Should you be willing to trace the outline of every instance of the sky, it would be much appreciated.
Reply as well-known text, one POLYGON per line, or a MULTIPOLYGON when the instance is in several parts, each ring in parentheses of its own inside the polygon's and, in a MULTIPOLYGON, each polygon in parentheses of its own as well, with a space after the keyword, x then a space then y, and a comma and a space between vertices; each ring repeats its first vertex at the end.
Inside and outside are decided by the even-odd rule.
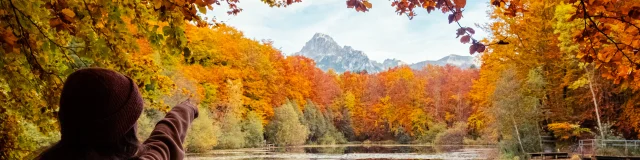
MULTIPOLYGON (((312 38, 315 33, 323 33, 332 37, 338 44, 351 46, 355 49, 363 51, 371 59, 381 62, 385 59, 398 59, 407 63, 414 63, 426 60, 436 60, 451 54, 464 55, 469 55, 469 44, 461 44, 455 34, 458 27, 455 23, 448 24, 447 14, 437 11, 427 14, 425 9, 418 9, 417 16, 410 20, 405 16, 398 16, 388 0, 372 0, 373 7, 367 12, 357 12, 353 9, 348 9, 344 0, 303 0, 285 8, 271 8, 258 0, 243 0, 237 5, 244 10, 235 16, 226 14, 227 6, 216 6, 213 11, 207 13, 207 17, 215 17, 216 21, 221 21, 242 31, 246 37, 258 40, 269 39, 274 41, 274 46, 289 55, 300 51, 306 42, 312 38)), ((480 40, 488 34, 475 27, 475 23, 482 25, 490 21, 487 16, 488 0, 468 0, 460 24, 463 26, 475 28, 476 33, 473 37, 480 40)))

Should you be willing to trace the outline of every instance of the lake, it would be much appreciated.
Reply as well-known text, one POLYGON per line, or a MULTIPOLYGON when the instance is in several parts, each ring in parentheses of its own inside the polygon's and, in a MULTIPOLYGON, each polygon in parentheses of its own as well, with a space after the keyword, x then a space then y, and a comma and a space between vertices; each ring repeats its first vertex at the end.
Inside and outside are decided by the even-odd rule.
POLYGON ((257 159, 270 160, 293 159, 386 159, 494 159, 497 155, 497 149, 493 146, 451 146, 447 145, 443 146, 419 145, 307 145, 305 146, 279 147, 267 149, 267 148, 238 149, 230 150, 215 150, 208 153, 200 154, 189 154, 187 159, 198 160, 238 159, 257 159))

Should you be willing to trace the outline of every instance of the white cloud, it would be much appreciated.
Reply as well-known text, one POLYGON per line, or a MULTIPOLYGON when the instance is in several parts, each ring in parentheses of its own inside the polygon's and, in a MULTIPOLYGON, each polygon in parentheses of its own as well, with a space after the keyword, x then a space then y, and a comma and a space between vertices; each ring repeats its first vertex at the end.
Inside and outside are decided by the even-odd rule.
MULTIPOLYGON (((462 44, 455 37, 456 24, 448 24, 447 16, 438 11, 428 14, 420 8, 418 14, 412 21, 405 16, 398 16, 389 1, 379 1, 373 2, 373 7, 369 12, 363 13, 347 8, 344 0, 305 0, 301 3, 297 3, 285 8, 270 8, 259 1, 244 0, 238 5, 245 10, 236 16, 227 16, 225 6, 220 6, 208 15, 216 16, 217 20, 222 21, 243 31, 247 37, 258 39, 274 39, 275 45, 287 54, 295 53, 301 49, 306 42, 317 32, 325 33, 333 37, 339 44, 351 46, 355 49, 362 50, 372 59, 379 61, 389 58, 395 58, 409 63, 413 63, 421 61, 438 59, 450 54, 468 55, 468 44, 462 44)), ((464 26, 475 27, 474 23, 486 24, 489 20, 486 15, 487 6, 486 2, 469 1, 463 18, 460 23, 464 26)), ((482 40, 487 34, 477 28, 474 38, 482 40)))

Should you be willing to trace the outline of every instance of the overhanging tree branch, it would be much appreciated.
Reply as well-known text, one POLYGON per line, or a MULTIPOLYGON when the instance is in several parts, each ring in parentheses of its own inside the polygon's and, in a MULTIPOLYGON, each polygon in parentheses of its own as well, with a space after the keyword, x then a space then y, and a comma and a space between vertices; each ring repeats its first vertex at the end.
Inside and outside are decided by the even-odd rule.
MULTIPOLYGON (((581 0, 582 9, 584 13, 584 18, 589 20, 593 26, 594 30, 595 29, 613 43, 617 50, 616 54, 617 53, 619 52, 623 54, 623 56, 633 64, 636 65, 640 65, 640 64, 634 61, 626 54, 624 52, 620 47, 619 44, 622 44, 615 41, 601 29, 597 26, 597 24, 588 13, 586 9, 586 4, 585 6, 584 0, 581 0)), ((586 28, 585 29, 586 31, 586 28)))

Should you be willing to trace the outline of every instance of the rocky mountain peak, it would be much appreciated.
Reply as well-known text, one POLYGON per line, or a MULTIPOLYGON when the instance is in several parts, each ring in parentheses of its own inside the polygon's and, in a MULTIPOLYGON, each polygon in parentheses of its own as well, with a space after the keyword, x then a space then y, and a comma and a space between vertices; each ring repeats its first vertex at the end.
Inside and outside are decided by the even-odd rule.
POLYGON ((326 71, 331 68, 340 73, 347 71, 359 71, 366 70, 369 72, 378 72, 382 70, 378 63, 370 60, 364 52, 357 50, 350 46, 341 46, 333 40, 333 38, 325 34, 320 33, 316 33, 305 45, 298 54, 308 57, 314 60, 319 68, 326 71))
MULTIPOLYGON (((370 73, 378 72, 401 65, 407 65, 406 63, 396 59, 387 59, 380 63, 369 59, 369 58, 363 51, 357 50, 352 47, 347 45, 341 46, 330 36, 322 33, 315 33, 313 36, 297 54, 313 59, 316 63, 317 67, 325 71, 332 69, 339 73, 350 71, 356 72, 365 70, 370 73)), ((409 65, 412 69, 421 69, 428 64, 441 65, 451 64, 461 67, 468 67, 472 65, 475 57, 450 54, 452 55, 447 56, 436 61, 424 61, 409 65)))

